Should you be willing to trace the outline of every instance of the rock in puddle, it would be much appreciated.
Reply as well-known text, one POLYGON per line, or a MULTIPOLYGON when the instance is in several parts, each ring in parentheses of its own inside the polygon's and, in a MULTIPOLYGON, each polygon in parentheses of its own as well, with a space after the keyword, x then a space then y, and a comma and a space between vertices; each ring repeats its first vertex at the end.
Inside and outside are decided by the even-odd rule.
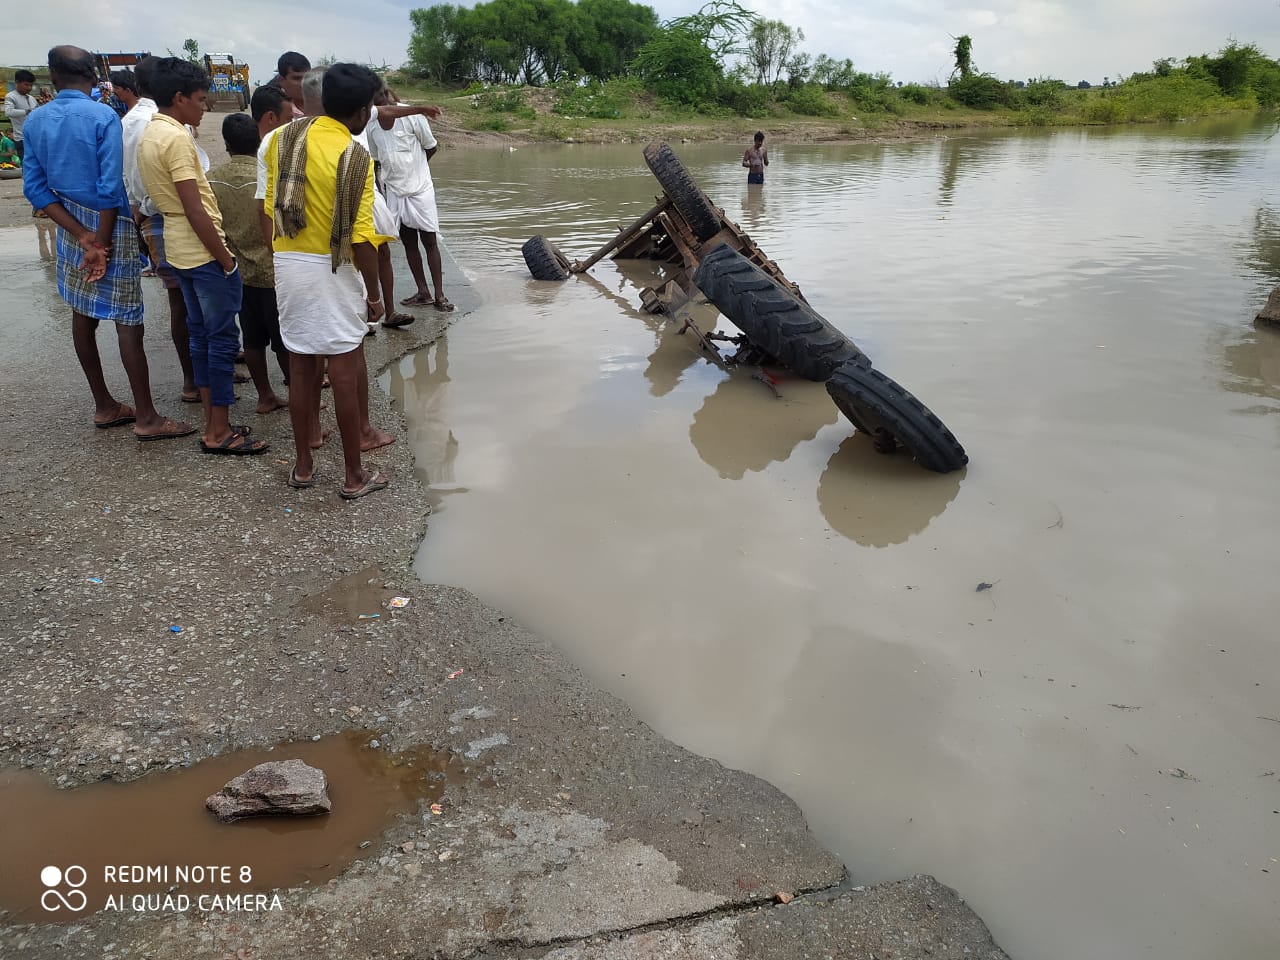
POLYGON ((315 815, 329 812, 332 806, 327 789, 328 785, 325 773, 299 759, 261 763, 228 782, 219 792, 207 798, 206 807, 224 822, 255 816, 272 815, 315 815))

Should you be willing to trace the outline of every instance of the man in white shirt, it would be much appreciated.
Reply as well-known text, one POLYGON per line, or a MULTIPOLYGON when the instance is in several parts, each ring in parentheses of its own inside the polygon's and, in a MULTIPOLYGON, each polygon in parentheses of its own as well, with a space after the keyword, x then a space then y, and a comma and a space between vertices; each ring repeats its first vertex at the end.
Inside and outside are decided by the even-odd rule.
POLYGON ((138 63, 134 71, 134 78, 138 87, 139 99, 121 120, 123 136, 123 162, 126 191, 139 231, 147 244, 155 271, 165 287, 169 303, 171 336, 183 373, 182 402, 201 403, 192 368, 186 306, 176 273, 164 257, 163 218, 149 197, 139 172, 137 158, 139 142, 150 121, 158 112, 158 106, 152 97, 150 84, 156 58, 148 56, 138 63))
POLYGON ((437 240, 438 214, 429 163, 438 146, 426 117, 416 115, 393 119, 388 107, 396 103, 384 86, 378 100, 379 114, 367 130, 371 155, 380 165, 381 178, 388 205, 397 222, 406 257, 417 286, 417 293, 400 302, 404 305, 433 305, 438 311, 449 311, 455 308, 444 295, 442 283, 442 263, 437 240), (435 295, 427 284, 418 247, 419 239, 425 249, 435 295))
POLYGON ((29 94, 35 82, 35 75, 27 69, 15 70, 15 90, 8 92, 4 100, 4 108, 12 127, 12 136, 18 157, 24 158, 24 141, 23 130, 27 116, 38 107, 38 102, 29 94))

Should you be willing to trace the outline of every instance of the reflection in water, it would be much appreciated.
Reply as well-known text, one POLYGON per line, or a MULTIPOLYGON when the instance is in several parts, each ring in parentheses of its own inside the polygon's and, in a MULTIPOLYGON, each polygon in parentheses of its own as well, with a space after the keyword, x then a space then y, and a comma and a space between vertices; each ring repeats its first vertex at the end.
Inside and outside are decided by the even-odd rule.
POLYGON ((966 469, 939 475, 924 471, 906 455, 888 456, 876 452, 870 437, 855 432, 845 439, 830 459, 818 482, 817 499, 821 513, 834 531, 865 546, 881 547, 902 543, 926 528, 956 496, 966 469))
POLYGON ((741 202, 743 219, 741 225, 748 233, 757 232, 766 222, 765 216, 767 207, 763 185, 755 184, 747 184, 741 202))
POLYGON ((762 471, 772 463, 785 461, 800 443, 813 439, 821 428, 836 421, 839 412, 821 384, 798 380, 784 382, 781 399, 777 399, 766 385, 754 379, 744 370, 739 370, 721 381, 694 415, 689 431, 689 437, 700 458, 724 479, 741 480, 747 471, 762 471))
POLYGON ((1250 238, 1245 245, 1245 261, 1253 268, 1261 272, 1276 282, 1280 282, 1280 216, 1270 206, 1262 205, 1255 211, 1250 238))
POLYGON ((35 221, 38 235, 39 253, 41 260, 51 262, 56 261, 56 225, 49 218, 36 218, 35 221))
POLYGON ((456 486, 454 466, 458 452, 458 443, 446 418, 449 377, 449 339, 446 333, 428 347, 407 356, 390 368, 390 394, 402 405, 400 409, 415 411, 409 422, 408 439, 415 453, 415 476, 428 490, 428 498, 433 510, 438 509, 444 496, 451 493, 465 492, 466 488, 456 486))
MULTIPOLYGON (((680 382, 685 372, 703 358, 695 337, 680 332, 686 310, 681 312, 681 320, 677 322, 661 314, 651 314, 637 308, 640 288, 651 286, 658 287, 663 283, 663 274, 658 265, 639 261, 615 261, 617 271, 617 291, 612 291, 597 277, 589 273, 578 274, 578 279, 589 284, 618 306, 621 311, 652 331, 656 345, 648 357, 645 376, 650 385, 650 394, 655 397, 667 396, 680 382)), ((705 330, 715 326, 700 320, 699 326, 705 330)))
POLYGON ((961 140, 953 139, 946 139, 942 142, 940 172, 940 181, 938 205, 943 206, 951 206, 954 200, 955 188, 961 163, 961 151, 963 144, 961 140))
MULTIPOLYGON (((1225 390, 1280 401, 1280 330, 1265 324, 1257 324, 1255 328, 1244 333, 1242 338, 1223 347, 1224 374, 1220 382, 1225 390)), ((1268 406, 1257 408, 1257 412, 1280 412, 1280 408, 1268 406)))

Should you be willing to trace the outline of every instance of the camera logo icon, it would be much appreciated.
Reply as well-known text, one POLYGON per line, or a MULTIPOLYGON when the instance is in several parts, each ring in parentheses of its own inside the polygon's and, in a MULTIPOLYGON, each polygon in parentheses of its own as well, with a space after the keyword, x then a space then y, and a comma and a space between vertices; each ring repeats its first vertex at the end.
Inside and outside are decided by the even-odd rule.
POLYGON ((84 910, 87 905, 87 895, 81 890, 87 879, 87 872, 82 866, 76 865, 69 866, 64 869, 49 864, 40 871, 40 879, 45 889, 41 896, 41 905, 47 912, 54 912, 65 909, 73 913, 84 910), (66 892, 61 889, 65 884, 66 892))

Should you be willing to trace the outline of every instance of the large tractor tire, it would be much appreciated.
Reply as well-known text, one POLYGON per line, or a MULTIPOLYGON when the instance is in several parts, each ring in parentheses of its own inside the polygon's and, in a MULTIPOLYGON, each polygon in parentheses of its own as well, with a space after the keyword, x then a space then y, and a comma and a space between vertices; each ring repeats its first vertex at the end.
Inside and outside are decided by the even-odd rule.
POLYGON ((655 140, 645 147, 643 153, 648 166, 677 210, 690 227, 699 242, 704 242, 719 232, 722 227, 721 216, 710 200, 697 185, 692 176, 665 141, 655 140))
POLYGON ((869 360, 846 336, 746 258, 726 244, 721 244, 705 255, 693 277, 694 282, 707 298, 755 344, 798 375, 819 382, 827 380, 836 369, 847 363, 870 364, 869 360))
POLYGON ((537 280, 556 281, 565 281, 570 275, 570 264, 558 248, 543 236, 537 235, 528 240, 522 247, 522 254, 533 278, 537 280))
POLYGON ((919 400, 889 377, 867 365, 852 363, 841 367, 827 380, 826 389, 838 407, 859 430, 871 436, 880 450, 891 453, 899 444, 908 450, 921 466, 934 472, 945 473, 959 469, 969 462, 964 449, 942 422, 919 400))

